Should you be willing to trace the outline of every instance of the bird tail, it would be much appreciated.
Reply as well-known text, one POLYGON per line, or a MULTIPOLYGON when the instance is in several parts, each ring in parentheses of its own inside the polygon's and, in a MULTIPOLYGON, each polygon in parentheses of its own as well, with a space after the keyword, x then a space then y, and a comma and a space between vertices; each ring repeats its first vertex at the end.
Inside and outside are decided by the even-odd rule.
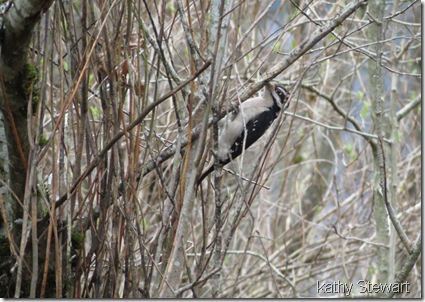
POLYGON ((201 184, 204 179, 213 171, 214 171, 214 163, 212 163, 208 169, 203 173, 202 174, 197 181, 197 187, 201 184))

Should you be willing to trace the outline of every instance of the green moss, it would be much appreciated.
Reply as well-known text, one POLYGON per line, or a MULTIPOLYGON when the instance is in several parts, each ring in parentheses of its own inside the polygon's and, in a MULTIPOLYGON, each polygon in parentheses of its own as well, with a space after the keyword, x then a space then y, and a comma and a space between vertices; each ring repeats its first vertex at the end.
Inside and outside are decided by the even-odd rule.
POLYGON ((26 63, 22 72, 22 78, 21 87, 26 99, 32 97, 31 102, 32 100, 33 115, 35 112, 36 108, 39 101, 39 96, 40 92, 39 81, 40 76, 35 64, 26 63))
POLYGON ((33 64, 28 63, 24 65, 23 76, 22 89, 23 87, 25 95, 30 95, 33 91, 33 87, 35 82, 38 82, 39 78, 39 74, 35 65, 33 64))
POLYGON ((82 246, 84 242, 84 232, 82 232, 79 230, 75 228, 72 228, 71 234, 71 238, 72 244, 75 249, 80 249, 82 246))
POLYGON ((49 139, 45 136, 43 135, 41 135, 39 140, 39 144, 42 148, 43 147, 47 144, 48 140, 49 139))

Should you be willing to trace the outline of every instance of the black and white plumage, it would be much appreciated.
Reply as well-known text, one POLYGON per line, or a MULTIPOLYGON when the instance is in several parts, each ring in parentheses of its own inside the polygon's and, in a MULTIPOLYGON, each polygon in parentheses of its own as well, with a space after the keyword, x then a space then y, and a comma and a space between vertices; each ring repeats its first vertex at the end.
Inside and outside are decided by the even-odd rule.
MULTIPOLYGON (((223 126, 219 134, 219 138, 218 145, 219 149, 217 154, 221 167, 225 165, 240 155, 244 149, 248 148, 264 134, 278 116, 281 109, 286 109, 290 95, 284 87, 268 83, 262 96, 249 99, 240 105, 239 110, 225 117, 223 126)), ((202 180, 214 170, 214 163, 212 162, 205 172, 201 175, 197 182, 198 186, 202 180)))

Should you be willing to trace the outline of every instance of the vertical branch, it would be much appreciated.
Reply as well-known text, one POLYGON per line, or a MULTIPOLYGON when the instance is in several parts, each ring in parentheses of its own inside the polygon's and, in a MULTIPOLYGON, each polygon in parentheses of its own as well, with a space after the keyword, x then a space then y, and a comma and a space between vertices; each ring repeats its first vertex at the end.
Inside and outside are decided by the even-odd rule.
MULTIPOLYGON (((187 20, 184 11, 183 5, 181 0, 177 1, 178 5, 179 14, 181 18, 181 21, 190 53, 190 72, 192 76, 195 72, 195 70, 199 68, 199 60, 195 44, 192 38, 193 29, 192 27, 190 15, 189 5, 187 3, 187 20)), ((186 175, 191 155, 192 139, 192 135, 193 121, 192 117, 193 111, 193 99, 195 91, 194 90, 194 82, 191 82, 190 89, 191 92, 188 98, 188 135, 187 133, 188 142, 185 155, 182 173, 182 175, 186 175)), ((183 199, 185 187, 185 177, 182 176, 180 186, 180 199, 183 199)))
MULTIPOLYGON (((390 202, 390 197, 388 197, 387 174, 387 170, 385 158, 385 150, 383 144, 384 135, 383 128, 384 100, 382 66, 382 48, 384 36, 383 33, 383 19, 385 3, 378 1, 373 1, 369 3, 370 11, 375 22, 374 27, 374 35, 377 41, 375 48, 376 54, 376 62, 370 62, 370 70, 373 103, 375 108, 375 120, 379 146, 376 155, 377 165, 379 169, 379 184, 380 190, 375 191, 375 201, 378 206, 375 210, 377 217, 377 226, 381 231, 381 238, 388 242, 389 238, 389 226, 386 217, 387 213, 390 218, 392 223, 407 251, 411 254, 411 243, 397 218, 394 210, 390 202), (385 212, 381 211, 383 204, 386 208, 385 212)), ((382 255, 386 263, 381 265, 380 268, 386 272, 389 266, 388 259, 388 255, 385 251, 382 255)))
POLYGON ((25 190, 24 198, 23 213, 22 223, 21 238, 19 250, 19 256, 17 260, 18 265, 17 272, 17 276, 15 290, 15 298, 19 298, 21 290, 23 274, 23 266, 25 262, 25 249, 27 241, 28 226, 29 208, 30 199, 29 196, 29 192, 32 190, 25 190))
MULTIPOLYGON (((220 173, 220 162, 217 156, 214 163, 214 176, 215 210, 214 219, 216 231, 216 238, 214 250, 214 257, 213 261, 214 267, 218 270, 216 274, 213 275, 214 284, 212 290, 212 298, 218 298, 221 283, 220 282, 221 277, 220 270, 221 266, 222 236, 222 231, 221 227, 222 221, 222 205, 221 196, 220 173)), ((212 102, 213 128, 213 143, 214 154, 218 154, 218 129, 219 113, 218 98, 212 97, 211 102, 212 102)), ((212 92, 211 94, 213 97, 214 95, 212 92)), ((211 73, 214 74, 214 71, 211 73)))
POLYGON ((38 242, 37 221, 37 190, 34 188, 37 186, 32 183, 36 181, 35 166, 33 162, 34 158, 35 150, 30 153, 29 159, 31 166, 29 174, 28 188, 27 189, 31 192, 30 196, 31 212, 31 219, 32 233, 31 231, 32 239, 31 237, 32 245, 32 270, 30 290, 30 298, 35 298, 38 278, 39 264, 38 242))
MULTIPOLYGON (((383 31, 383 19, 385 3, 378 1, 373 1, 369 3, 369 8, 375 23, 372 28, 372 35, 377 41, 375 48, 376 56, 376 62, 370 62, 370 72, 373 102, 375 111, 375 117, 376 131, 378 138, 378 147, 375 156, 375 167, 378 167, 378 172, 375 179, 379 178, 379 188, 375 188, 374 201, 374 208, 376 220, 377 232, 377 238, 381 243, 390 244, 390 231, 387 216, 388 215, 395 229, 406 249, 410 254, 411 250, 411 244, 400 223, 397 218, 390 200, 395 201, 396 196, 388 197, 387 170, 385 156, 385 149, 383 145, 384 134, 383 129, 384 101, 383 79, 382 70, 382 49, 384 36, 383 31)), ((395 269, 389 270, 392 266, 391 262, 394 261, 390 256, 391 254, 381 247, 378 247, 378 266, 380 270, 380 278, 386 282, 392 282, 392 273, 395 269)), ((397 155, 392 153, 393 158, 397 155)), ((394 112, 390 115, 396 116, 394 112)), ((393 159, 389 162, 392 162, 397 159, 393 159)), ((396 195, 393 190, 392 195, 396 195)), ((394 177, 391 178, 394 182, 394 177)))
MULTIPOLYGON (((217 90, 223 60, 225 53, 225 47, 227 40, 227 23, 230 17, 222 18, 224 12, 229 6, 229 2, 226 0, 220 1, 213 1, 211 8, 211 30, 209 50, 213 57, 213 67, 210 80, 210 90, 209 94, 211 97, 210 101, 213 118, 212 122, 213 130, 213 146, 214 154, 218 154, 219 147, 218 144, 218 123, 220 115, 219 99, 217 90)), ((221 271, 222 256, 222 208, 220 178, 220 162, 217 156, 214 163, 215 207, 215 214, 214 218, 216 231, 216 237, 213 262, 217 272, 213 277, 212 297, 217 298, 220 292, 221 278, 220 269, 221 271)))
MULTIPOLYGON (((375 113, 374 117, 376 126, 376 131, 380 141, 382 142, 383 137, 382 122, 384 98, 381 61, 382 57, 382 41, 383 37, 382 20, 384 12, 385 3, 379 0, 374 0, 369 2, 369 11, 373 16, 375 22, 371 25, 369 34, 371 40, 377 41, 374 50, 376 54, 375 60, 369 60, 369 76, 371 84, 371 89, 372 107, 375 113)), ((384 160, 384 150, 381 143, 374 155, 375 176, 374 179, 374 211, 376 222, 377 241, 384 244, 388 245, 389 239, 389 227, 385 205, 386 185, 386 172, 384 160)), ((378 247, 378 266, 380 279, 384 282, 388 282, 388 269, 389 265, 388 252, 384 247, 378 247)))
MULTIPOLYGON (((390 147, 390 186, 390 205, 392 205, 396 214, 397 212, 397 187, 399 183, 397 175, 398 169, 397 169, 399 144, 397 138, 397 134, 399 127, 397 117, 397 87, 398 82, 397 79, 397 74, 392 73, 391 78, 390 110, 390 121, 389 125, 391 134, 391 139, 392 143, 390 147)), ((393 223, 390 228, 389 249, 389 282, 393 282, 395 277, 396 265, 396 258, 397 240, 396 231, 393 223)), ((397 46, 395 42, 392 42, 391 54, 395 57, 397 52, 397 46)), ((393 9, 393 13, 395 13, 398 6, 398 0, 394 0, 393 9)), ((393 24, 392 32, 396 33, 398 28, 397 23, 393 24)), ((398 60, 394 60, 393 68, 397 68, 398 60)))
MULTIPOLYGON (((189 223, 194 203, 193 196, 193 185, 195 182, 197 169, 195 164, 200 156, 200 150, 202 150, 202 145, 198 145, 198 148, 192 148, 192 109, 193 99, 195 91, 193 82, 191 82, 191 92, 188 105, 189 109, 188 143, 181 176, 179 202, 177 207, 178 213, 178 218, 176 224, 176 228, 173 245, 161 285, 159 289, 159 297, 174 297, 175 293, 174 290, 177 289, 181 281, 181 277, 183 273, 181 266, 184 262, 184 253, 185 245, 189 231, 189 223)), ((184 12, 183 3, 179 0, 177 3, 181 22, 184 32, 187 45, 190 52, 190 70, 192 75, 199 71, 199 56, 191 33, 190 6, 187 6, 187 13, 189 17, 187 18, 184 12)))

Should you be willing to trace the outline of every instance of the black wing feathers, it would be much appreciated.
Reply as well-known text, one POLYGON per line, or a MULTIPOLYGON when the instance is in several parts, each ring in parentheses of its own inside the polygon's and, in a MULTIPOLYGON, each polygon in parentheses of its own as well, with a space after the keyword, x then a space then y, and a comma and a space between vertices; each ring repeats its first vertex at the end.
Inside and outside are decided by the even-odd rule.
POLYGON ((240 135, 232 146, 230 150, 230 157, 223 165, 227 164, 232 159, 236 158, 241 154, 243 150, 244 138, 246 133, 245 149, 249 148, 252 144, 256 142, 267 130, 276 118, 278 115, 280 108, 276 105, 267 110, 263 112, 253 119, 248 122, 244 130, 240 135))
MULTIPOLYGON (((256 142, 268 129, 273 122, 277 117, 279 113, 280 109, 276 104, 268 110, 263 112, 253 119, 249 121, 243 131, 232 146, 230 150, 230 155, 227 159, 220 162, 220 165, 223 166, 229 163, 233 159, 237 157, 242 153, 244 141, 245 134, 246 132, 247 136, 245 143, 245 149, 249 148, 252 144, 256 142)), ((213 165, 206 171, 205 171, 197 181, 197 185, 199 186, 205 177, 206 178, 214 169, 213 165)))
MULTIPOLYGON (((284 88, 278 85, 275 91, 280 99, 278 101, 272 94, 273 105, 260 113, 260 114, 248 121, 242 132, 231 147, 229 151, 229 156, 224 160, 220 160, 220 165, 223 166, 229 163, 233 159, 239 156, 244 151, 242 150, 249 148, 253 144, 266 132, 278 115, 281 109, 277 103, 280 102, 284 107, 289 97, 289 92, 284 88)), ((211 165, 201 176, 196 183, 199 186, 204 178, 210 174, 214 169, 214 165, 211 165)), ((232 116, 233 120, 236 117, 237 113, 233 113, 232 116)))

